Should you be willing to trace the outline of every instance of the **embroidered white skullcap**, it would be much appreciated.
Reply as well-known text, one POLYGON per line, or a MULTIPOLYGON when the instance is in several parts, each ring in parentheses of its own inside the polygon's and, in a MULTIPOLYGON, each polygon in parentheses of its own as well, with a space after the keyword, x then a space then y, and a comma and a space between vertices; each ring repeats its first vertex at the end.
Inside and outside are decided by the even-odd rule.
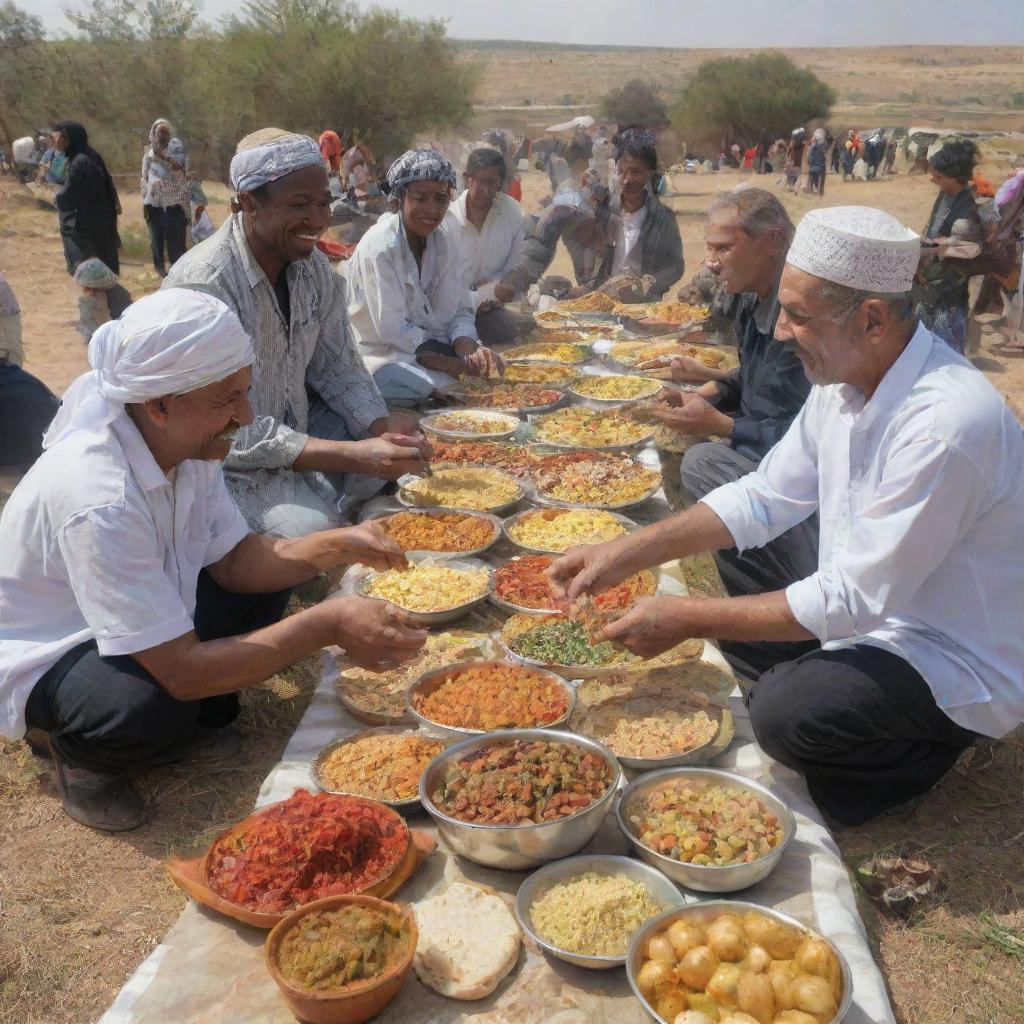
POLYGON ((797 228, 785 262, 813 276, 858 290, 877 292, 898 293, 910 290, 919 262, 921 253, 919 236, 889 214, 879 209, 859 206, 843 206, 812 210, 804 216, 797 228))
POLYGON ((146 296, 127 308, 119 319, 107 322, 93 334, 87 354, 92 369, 75 380, 65 394, 61 405, 42 442, 47 449, 75 430, 100 431, 123 413, 126 404, 190 392, 224 379, 255 361, 251 342, 235 312, 217 297, 192 289, 171 287, 146 296))

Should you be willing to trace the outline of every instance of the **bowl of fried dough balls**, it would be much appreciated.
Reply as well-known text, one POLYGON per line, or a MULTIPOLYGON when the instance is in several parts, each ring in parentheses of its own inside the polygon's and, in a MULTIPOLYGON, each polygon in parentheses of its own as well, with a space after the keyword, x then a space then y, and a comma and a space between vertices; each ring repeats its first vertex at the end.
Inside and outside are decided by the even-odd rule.
POLYGON ((838 1024, 853 1000, 849 965, 831 942, 777 911, 745 902, 718 900, 674 908, 647 922, 632 938, 626 961, 629 984, 651 1018, 664 1024, 838 1024))

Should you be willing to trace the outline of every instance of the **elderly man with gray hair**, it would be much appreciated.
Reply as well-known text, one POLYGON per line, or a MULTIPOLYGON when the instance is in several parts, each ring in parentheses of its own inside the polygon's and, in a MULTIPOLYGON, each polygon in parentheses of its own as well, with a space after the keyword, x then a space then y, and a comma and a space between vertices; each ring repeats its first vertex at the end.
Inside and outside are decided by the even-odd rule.
POLYGON ((404 555, 376 523, 327 531, 292 541, 253 535, 225 487, 221 466, 236 433, 253 422, 248 399, 254 352, 238 318, 220 299, 191 290, 171 288, 149 296, 97 330, 88 348, 91 370, 73 382, 44 440, 45 451, 15 490, 0 519, 0 735, 29 741, 52 758, 56 782, 69 816, 108 832, 128 830, 144 821, 148 809, 127 778, 139 769, 184 759, 225 760, 238 755, 240 741, 228 726, 240 711, 237 693, 328 644, 340 644, 355 661, 369 668, 397 663, 423 645, 426 635, 389 604, 353 597, 327 601, 280 621, 290 588, 337 566, 360 561, 386 569, 406 565, 404 555))
POLYGON ((351 519, 356 504, 376 494, 387 481, 420 470, 430 450, 408 415, 391 416, 355 346, 347 311, 346 284, 316 245, 330 224, 331 193, 319 146, 312 138, 267 128, 241 140, 230 167, 239 208, 212 237, 190 250, 171 269, 164 287, 191 287, 214 293, 236 313, 255 346, 252 396, 254 422, 239 432, 224 465, 228 488, 254 531, 292 538, 338 525, 351 519))
POLYGON ((820 537, 818 567, 804 579, 725 599, 644 597, 601 634, 650 657, 690 637, 718 637, 731 660, 755 681, 746 694, 755 737, 770 756, 805 775, 812 795, 823 809, 843 823, 857 824, 928 792, 979 734, 999 738, 1024 721, 1024 634, 1019 625, 1024 599, 1024 434, 1005 403, 983 374, 915 319, 909 294, 920 259, 920 238, 885 212, 859 206, 811 211, 798 227, 779 287, 778 338, 796 352, 813 387, 803 409, 757 470, 704 496, 696 506, 664 522, 604 545, 576 548, 548 570, 567 598, 602 590, 653 564, 727 547, 758 548, 819 511, 820 537), (796 641, 814 642, 813 648, 794 661, 784 645, 796 641))

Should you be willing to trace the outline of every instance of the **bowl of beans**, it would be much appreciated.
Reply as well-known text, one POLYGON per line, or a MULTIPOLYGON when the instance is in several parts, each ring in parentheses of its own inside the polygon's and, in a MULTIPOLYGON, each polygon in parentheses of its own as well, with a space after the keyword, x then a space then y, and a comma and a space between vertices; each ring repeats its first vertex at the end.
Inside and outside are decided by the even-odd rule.
POLYGON ((440 837, 452 851, 482 865, 507 870, 523 870, 577 853, 596 833, 606 816, 618 787, 620 771, 615 755, 600 743, 560 730, 527 729, 502 731, 471 737, 451 745, 431 762, 420 779, 420 800, 435 822, 440 837))
POLYGON ((469 736, 506 729, 531 728, 549 728, 564 725, 575 707, 575 689, 555 673, 501 660, 482 660, 458 663, 429 671, 419 677, 406 694, 406 702, 410 714, 425 730, 444 736, 469 736))
POLYGON ((641 775, 625 788, 616 811, 620 827, 641 858, 687 888, 702 892, 727 893, 747 888, 766 878, 779 862, 795 833, 795 820, 787 805, 766 787, 745 777, 715 769, 688 767, 673 767, 641 775))

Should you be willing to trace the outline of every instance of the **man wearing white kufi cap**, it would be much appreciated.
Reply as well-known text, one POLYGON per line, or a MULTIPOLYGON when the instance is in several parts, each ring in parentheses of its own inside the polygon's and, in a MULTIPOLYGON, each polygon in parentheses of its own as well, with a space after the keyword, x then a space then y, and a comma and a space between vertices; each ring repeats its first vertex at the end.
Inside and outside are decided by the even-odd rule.
POLYGON ((374 666, 410 655, 426 638, 389 605, 354 597, 329 602, 280 621, 290 588, 340 564, 361 561, 387 568, 406 564, 403 554, 376 525, 326 531, 298 540, 273 540, 252 534, 224 485, 221 465, 236 431, 253 420, 247 396, 252 377, 253 348, 238 319, 221 300, 192 290, 172 289, 145 298, 96 331, 88 348, 91 370, 73 383, 43 441, 45 451, 11 496, 0 521, 0 735, 28 741, 53 758, 56 782, 69 815, 86 824, 113 832, 129 829, 144 821, 146 806, 126 777, 132 770, 191 757, 224 758, 238 753, 239 739, 227 726, 239 712, 237 693, 326 644, 340 643, 357 662, 374 666))
POLYGON ((793 346, 813 385, 804 409, 754 473, 709 493, 693 509, 621 540, 568 553, 550 571, 569 596, 604 588, 647 566, 708 550, 760 547, 817 511, 820 515, 819 569, 807 578, 754 595, 723 599, 645 597, 603 633, 648 656, 690 637, 718 637, 733 664, 754 680, 747 696, 753 731, 765 751, 806 776, 812 796, 836 819, 855 824, 928 792, 979 734, 1000 738, 1024 720, 1024 629, 1024 438, 1019 424, 984 375, 913 319, 909 292, 920 254, 918 237, 888 214, 860 207, 841 207, 808 213, 797 229, 780 285, 777 338, 793 346))

